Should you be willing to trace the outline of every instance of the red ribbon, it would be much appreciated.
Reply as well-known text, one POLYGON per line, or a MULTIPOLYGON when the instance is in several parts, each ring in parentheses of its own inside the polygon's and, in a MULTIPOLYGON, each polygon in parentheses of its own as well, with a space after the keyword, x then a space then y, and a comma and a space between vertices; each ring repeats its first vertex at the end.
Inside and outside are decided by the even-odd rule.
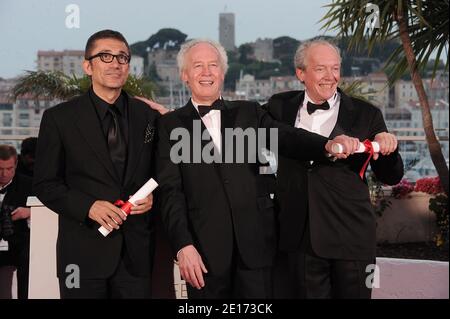
POLYGON ((370 140, 367 139, 363 141, 363 144, 365 147, 364 153, 369 153, 369 155, 360 171, 360 176, 362 180, 365 172, 370 160, 372 157, 374 153, 374 148, 373 150, 372 144, 370 140))
POLYGON ((127 215, 129 215, 131 211, 132 204, 129 201, 125 202, 119 199, 115 203, 114 201, 114 205, 118 207, 127 215))

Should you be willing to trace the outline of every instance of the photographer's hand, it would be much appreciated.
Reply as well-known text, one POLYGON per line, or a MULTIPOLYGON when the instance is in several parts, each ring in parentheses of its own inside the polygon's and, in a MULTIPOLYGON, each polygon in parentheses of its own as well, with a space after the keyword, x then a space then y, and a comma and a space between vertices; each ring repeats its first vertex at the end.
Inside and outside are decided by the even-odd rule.
POLYGON ((11 214, 11 219, 14 221, 22 219, 26 219, 30 217, 30 208, 23 207, 19 207, 12 211, 11 214))

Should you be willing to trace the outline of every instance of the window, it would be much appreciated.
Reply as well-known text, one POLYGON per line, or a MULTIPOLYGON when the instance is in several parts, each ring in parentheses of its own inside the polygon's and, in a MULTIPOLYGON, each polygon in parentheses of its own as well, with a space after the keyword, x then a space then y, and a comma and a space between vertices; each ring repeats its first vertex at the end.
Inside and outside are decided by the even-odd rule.
POLYGON ((13 104, 7 103, 0 103, 0 111, 12 111, 13 109, 13 104))
POLYGON ((2 123, 4 127, 12 126, 12 114, 3 114, 3 119, 2 123))

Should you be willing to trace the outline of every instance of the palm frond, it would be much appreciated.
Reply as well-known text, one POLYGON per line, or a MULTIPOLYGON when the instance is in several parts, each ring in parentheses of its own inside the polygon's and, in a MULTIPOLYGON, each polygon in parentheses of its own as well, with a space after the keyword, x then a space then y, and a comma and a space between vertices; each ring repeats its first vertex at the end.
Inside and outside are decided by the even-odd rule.
MULTIPOLYGON (((70 77, 60 72, 54 71, 26 71, 26 74, 19 78, 18 83, 12 88, 12 96, 14 100, 20 96, 28 94, 36 98, 42 97, 49 98, 53 98, 61 100, 67 100, 88 91, 91 86, 91 80, 87 75, 79 78, 74 75, 70 77)), ((142 96, 151 99, 156 88, 153 83, 130 75, 127 80, 124 86, 124 90, 132 96, 142 96)))
POLYGON ((12 90, 12 94, 14 99, 22 95, 30 94, 34 97, 40 97, 55 98, 65 100, 77 95, 81 93, 81 90, 78 79, 73 79, 60 72, 29 71, 26 71, 25 75, 19 78, 17 83, 12 90))
POLYGON ((360 80, 356 80, 350 83, 343 83, 339 85, 339 86, 345 94, 352 97, 357 98, 366 102, 369 102, 369 97, 373 95, 373 93, 364 93, 364 92, 366 86, 367 85, 360 80))
MULTIPOLYGON (((376 43, 381 43, 385 41, 399 38, 399 30, 395 18, 397 14, 402 14, 408 22, 408 30, 417 63, 418 71, 423 71, 431 57, 434 53, 438 62, 446 53, 445 70, 448 71, 449 16, 449 0, 429 0, 425 1, 415 0, 399 0, 395 1, 389 0, 335 0, 327 6, 329 9, 325 16, 319 21, 323 23, 322 29, 326 30, 337 31, 338 36, 349 37, 348 49, 357 49, 367 41, 369 54, 376 43), (367 25, 370 12, 366 12, 366 6, 370 3, 379 7, 379 28, 368 30, 367 25)), ((407 63, 401 46, 392 53, 385 66, 391 83, 403 76, 407 68, 407 63)), ((435 75, 439 64, 436 62, 433 69, 433 78, 435 75)))

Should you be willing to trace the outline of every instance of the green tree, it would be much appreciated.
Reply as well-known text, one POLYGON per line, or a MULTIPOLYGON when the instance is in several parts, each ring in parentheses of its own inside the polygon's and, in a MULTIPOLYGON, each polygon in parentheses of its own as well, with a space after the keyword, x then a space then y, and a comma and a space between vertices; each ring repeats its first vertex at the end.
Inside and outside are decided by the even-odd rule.
POLYGON ((253 47, 249 44, 243 44, 238 47, 239 56, 239 60, 238 62, 242 64, 248 64, 253 62, 255 60, 250 57, 252 56, 254 52, 253 47))
POLYGON ((236 82, 239 78, 242 70, 243 74, 245 74, 244 70, 245 66, 243 64, 237 63, 230 63, 229 66, 228 70, 224 83, 225 89, 234 91, 236 86, 236 82))
MULTIPOLYGON (((13 97, 16 98, 22 95, 29 94, 35 97, 45 97, 63 100, 67 100, 71 98, 84 93, 88 91, 91 85, 90 78, 85 76, 79 78, 75 76, 70 77, 60 72, 26 71, 26 74, 20 77, 17 83, 12 90, 13 97)), ((132 96, 142 96, 148 98, 153 98, 154 93, 157 88, 155 84, 148 80, 129 75, 124 87, 124 90, 132 96)))
MULTIPOLYGON (((439 143, 435 134, 429 103, 420 73, 427 64, 432 53, 436 53, 436 60, 433 75, 437 68, 442 53, 448 48, 449 34, 449 0, 443 0, 335 0, 330 4, 326 6, 330 9, 322 19, 324 29, 336 30, 339 36, 350 37, 349 48, 358 48, 364 40, 368 40, 368 49, 370 53, 376 43, 382 43, 388 40, 400 39, 401 45, 392 54, 386 63, 390 84, 400 78, 408 69, 411 75, 412 81, 417 91, 421 106, 423 125, 432 161, 437 171, 446 194, 449 194, 449 171, 439 143), (372 21, 374 28, 367 27, 372 21)), ((448 71, 448 56, 445 65, 445 70, 448 71)))
POLYGON ((274 53, 273 54, 275 59, 281 61, 281 65, 279 70, 281 74, 286 75, 291 74, 292 76, 294 70, 293 67, 293 58, 300 41, 290 37, 286 36, 282 36, 274 39, 273 44, 274 53))
POLYGON ((176 29, 165 28, 158 31, 158 32, 150 36, 147 40, 134 43, 130 46, 132 53, 147 58, 148 49, 151 49, 155 47, 163 48, 164 47, 178 51, 181 44, 185 42, 187 35, 183 33, 176 29))

